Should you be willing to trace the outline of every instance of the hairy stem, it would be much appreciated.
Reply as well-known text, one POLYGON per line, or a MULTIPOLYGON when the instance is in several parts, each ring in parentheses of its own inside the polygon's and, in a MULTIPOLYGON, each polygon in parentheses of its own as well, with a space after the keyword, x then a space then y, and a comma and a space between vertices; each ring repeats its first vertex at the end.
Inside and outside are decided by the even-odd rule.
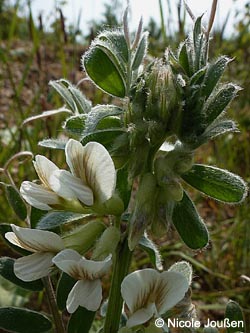
POLYGON ((53 287, 49 276, 42 278, 45 289, 47 297, 50 310, 51 313, 53 317, 55 326, 55 333, 65 333, 65 331, 61 316, 58 310, 56 302, 56 299, 53 287))
POLYGON ((127 275, 131 261, 132 253, 129 249, 128 246, 127 238, 119 244, 116 251, 116 256, 114 259, 114 263, 112 279, 110 291, 109 296, 108 306, 103 333, 118 333, 119 327, 122 310, 123 301, 121 295, 121 284, 125 276, 127 275))

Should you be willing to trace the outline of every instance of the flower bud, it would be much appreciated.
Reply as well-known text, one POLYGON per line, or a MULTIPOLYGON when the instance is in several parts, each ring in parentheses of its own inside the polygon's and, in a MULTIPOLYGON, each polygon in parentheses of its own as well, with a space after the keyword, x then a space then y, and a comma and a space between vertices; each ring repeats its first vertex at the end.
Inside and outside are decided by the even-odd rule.
POLYGON ((115 165, 115 168, 118 169, 122 168, 127 162, 129 158, 130 153, 129 146, 129 141, 128 134, 126 133, 124 133, 120 135, 115 139, 109 152, 115 165))
POLYGON ((167 180, 164 186, 161 186, 164 188, 166 196, 170 201, 175 201, 177 202, 182 200, 183 196, 183 189, 181 185, 177 180, 173 179, 168 179, 170 180, 167 180))
POLYGON ((163 121, 166 126, 170 117, 176 106, 177 100, 177 96, 173 73, 170 66, 166 64, 164 64, 162 60, 157 60, 153 66, 151 71, 146 79, 146 84, 148 91, 147 95, 146 114, 146 119, 157 119, 163 121))
POLYGON ((155 205, 156 193, 156 180, 155 176, 151 173, 147 173, 143 175, 140 183, 138 191, 136 195, 136 204, 135 209, 132 215, 129 226, 129 235, 128 242, 130 250, 133 250, 140 240, 145 230, 152 222, 154 218, 155 205))
POLYGON ((86 253, 94 244, 97 239, 99 238, 106 228, 104 223, 99 220, 93 220, 95 221, 91 221, 86 224, 75 229, 70 233, 62 237, 66 248, 69 248, 74 250, 82 254, 86 253))
POLYGON ((158 157, 155 161, 154 167, 157 179, 159 185, 166 183, 165 178, 173 178, 182 174, 188 171, 192 167, 193 163, 193 152, 187 149, 178 141, 174 144, 174 149, 166 152, 165 155, 158 157))
POLYGON ((177 160, 174 166, 174 169, 176 173, 180 175, 190 170, 193 165, 194 160, 193 159, 193 153, 191 152, 189 152, 185 154, 184 153, 180 155, 178 161, 177 160))
POLYGON ((151 230, 153 234, 157 237, 161 237, 162 236, 166 233, 171 222, 172 214, 174 206, 174 201, 169 200, 168 189, 162 187, 158 187, 157 196, 155 206, 155 210, 154 219, 151 225, 151 230))
POLYGON ((146 163, 147 163, 150 146, 149 147, 149 143, 145 138, 144 141, 133 149, 133 153, 132 153, 129 161, 130 177, 133 178, 137 176, 138 175, 143 173, 146 167, 146 163))
POLYGON ((166 184, 166 180, 170 178, 174 177, 173 167, 172 166, 168 158, 168 155, 164 156, 162 156, 157 158, 154 163, 154 170, 157 180, 158 185, 162 186, 162 185, 166 184))
POLYGON ((104 260, 109 254, 113 255, 118 244, 120 239, 120 234, 119 230, 115 227, 114 226, 110 226, 104 231, 99 240, 98 240, 94 251, 92 257, 95 260, 104 260))

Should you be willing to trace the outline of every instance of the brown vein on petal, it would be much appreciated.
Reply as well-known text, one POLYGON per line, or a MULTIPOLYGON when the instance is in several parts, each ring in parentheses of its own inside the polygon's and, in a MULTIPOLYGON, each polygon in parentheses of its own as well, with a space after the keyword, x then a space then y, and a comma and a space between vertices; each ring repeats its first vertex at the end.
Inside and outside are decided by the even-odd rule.
POLYGON ((20 247, 32 252, 36 252, 36 248, 35 250, 34 247, 30 247, 27 243, 23 242, 20 238, 19 239, 15 233, 14 233, 16 237, 17 242, 20 244, 20 247))
POLYGON ((85 180, 87 185, 93 190, 93 169, 94 171, 93 164, 93 160, 92 162, 90 159, 91 152, 92 151, 88 151, 90 150, 85 149, 84 160, 83 162, 85 167, 85 180), (91 161, 89 163, 89 159, 91 161))
POLYGON ((155 294, 155 302, 157 310, 158 311, 160 311, 160 308, 163 306, 165 297, 166 295, 169 291, 168 283, 165 281, 159 279, 159 280, 156 287, 155 294))
POLYGON ((44 246, 43 244, 39 243, 38 242, 35 246, 34 244, 29 242, 30 241, 24 241, 21 239, 16 235, 18 241, 23 248, 32 252, 42 252, 57 253, 57 251, 50 248, 44 246))
POLYGON ((77 280, 87 280, 91 281, 95 280, 99 278, 100 277, 96 275, 98 274, 90 274, 87 270, 82 267, 80 267, 77 265, 73 267, 72 267, 70 271, 67 273, 77 280))
POLYGON ((148 304, 153 303, 156 305, 157 311, 161 311, 160 310, 164 303, 165 297, 169 290, 168 283, 167 285, 166 281, 158 280, 156 283, 152 281, 148 287, 143 289, 142 293, 139 295, 137 300, 131 312, 133 313, 142 308, 147 308, 148 304))
POLYGON ((39 165, 38 167, 38 162, 34 162, 34 167, 39 178, 41 182, 43 187, 47 189, 50 189, 50 185, 47 179, 44 175, 44 173, 41 167, 39 165))
POLYGON ((133 313, 142 308, 144 308, 150 303, 155 303, 155 294, 156 296, 155 289, 155 281, 152 281, 149 286, 148 286, 142 290, 142 292, 137 299, 137 301, 134 306, 131 312, 133 313))

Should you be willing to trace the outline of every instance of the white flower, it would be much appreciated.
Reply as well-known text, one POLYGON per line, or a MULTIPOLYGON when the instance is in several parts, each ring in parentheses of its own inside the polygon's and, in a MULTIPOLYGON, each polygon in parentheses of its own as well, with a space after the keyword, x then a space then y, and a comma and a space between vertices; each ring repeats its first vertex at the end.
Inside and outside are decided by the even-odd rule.
POLYGON ((79 305, 91 311, 96 311, 99 307, 101 303, 102 297, 102 290, 100 278, 105 274, 111 265, 111 255, 102 261, 98 261, 88 260, 75 251, 70 249, 65 249, 56 255, 52 260, 55 265, 60 269, 75 279, 78 280, 72 289, 68 296, 66 304, 67 309, 69 313, 75 312, 79 305))
POLYGON ((35 157, 34 166, 41 182, 41 186, 32 182, 26 181, 22 183, 20 191, 24 199, 31 205, 42 210, 49 210, 53 208, 62 209, 60 208, 81 211, 81 206, 79 201, 89 208, 95 204, 100 204, 108 200, 112 197, 116 183, 116 173, 113 161, 105 147, 98 143, 94 142, 89 142, 84 148, 81 143, 70 138, 65 148, 66 160, 71 172, 65 170, 61 170, 52 162, 44 156, 38 155, 35 157))
POLYGON ((50 178, 54 171, 59 170, 57 166, 52 162, 45 157, 46 156, 37 155, 34 162, 34 166, 42 184, 40 185, 27 181, 23 182, 20 189, 21 194, 26 201, 31 205, 39 209, 44 210, 49 210, 51 209, 50 205, 56 205, 60 204, 60 197, 52 190, 50 178))
POLYGON ((130 312, 130 316, 127 322, 127 327, 132 327, 148 322, 153 316, 158 317, 174 306, 180 301, 182 300, 189 287, 187 279, 181 273, 165 271, 161 273, 153 269, 142 269, 134 272, 125 277, 121 286, 121 294, 130 312))
POLYGON ((52 188, 58 195, 63 196, 65 193, 65 187, 67 187, 71 195, 78 199, 84 204, 91 207, 95 203, 102 203, 108 200, 112 197, 116 183, 116 173, 113 161, 104 146, 96 142, 89 142, 84 146, 76 140, 70 139, 67 143, 65 148, 66 160, 71 172, 71 173, 64 170, 56 170, 52 176, 52 188))
POLYGON ((47 276, 51 271, 53 265, 52 260, 56 253, 57 253, 64 249, 64 244, 62 239, 56 234, 52 232, 34 229, 24 228, 19 227, 12 224, 11 225, 13 232, 7 232, 4 237, 10 242, 15 245, 19 247, 27 250, 34 253, 18 259, 14 262, 14 272, 16 276, 20 279, 24 281, 31 281, 47 276))

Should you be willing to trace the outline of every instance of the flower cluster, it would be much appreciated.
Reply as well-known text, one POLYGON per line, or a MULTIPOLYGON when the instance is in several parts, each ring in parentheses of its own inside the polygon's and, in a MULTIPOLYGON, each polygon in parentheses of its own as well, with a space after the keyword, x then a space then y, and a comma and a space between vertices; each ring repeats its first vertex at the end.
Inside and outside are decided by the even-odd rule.
MULTIPOLYGON (((32 253, 16 260, 14 266, 14 272, 17 277, 24 281, 33 281, 46 276, 52 272, 53 264, 76 280, 76 282, 73 287, 67 298, 66 307, 69 313, 74 313, 80 305, 91 311, 96 311, 100 306, 102 299, 101 277, 107 273, 112 263, 111 255, 100 261, 88 260, 73 249, 65 249, 65 245, 62 238, 53 232, 23 228, 11 225, 13 231, 5 234, 6 239, 13 244, 32 253)), ((132 273, 126 276, 123 281, 121 287, 121 293, 129 312, 129 318, 127 322, 127 327, 129 328, 143 324, 147 322, 153 317, 158 317, 174 306, 183 299, 189 287, 189 284, 185 276, 178 272, 170 271, 159 272, 153 269, 143 269, 132 273)))
MULTIPOLYGON (((92 104, 77 87, 64 79, 49 82, 63 99, 66 106, 57 110, 47 111, 24 122, 65 112, 72 114, 64 122, 63 129, 79 141, 70 138, 65 147, 65 157, 69 170, 63 170, 44 156, 36 155, 34 163, 40 182, 23 181, 19 193, 8 170, 13 157, 0 169, 10 181, 11 185, 6 185, 12 207, 18 216, 34 228, 33 211, 27 208, 23 200, 32 206, 46 212, 34 229, 12 226, 5 235, 8 242, 21 249, 25 256, 14 260, 5 260, 2 271, 18 284, 29 286, 34 284, 28 282, 42 279, 47 292, 52 294, 49 276, 53 274, 53 282, 57 280, 57 305, 53 297, 48 297, 54 320, 55 333, 63 332, 63 321, 57 313, 57 306, 61 310, 60 300, 67 296, 66 307, 71 315, 80 307, 84 308, 69 318, 68 332, 89 330, 102 301, 102 290, 101 279, 109 270, 113 261, 114 266, 107 307, 103 306, 101 313, 105 318, 104 326, 98 332, 109 333, 156 333, 169 331, 167 326, 159 327, 151 321, 156 318, 162 320, 171 316, 189 318, 195 315, 191 299, 192 268, 185 262, 178 262, 167 271, 163 271, 161 256, 156 245, 147 235, 148 231, 156 237, 168 235, 169 226, 174 227, 185 244, 194 251, 207 246, 209 239, 207 227, 185 189, 184 182, 211 198, 230 204, 240 203, 246 198, 247 186, 243 180, 231 172, 212 166, 194 163, 195 150, 217 136, 237 129, 233 121, 224 118, 225 111, 240 89, 237 85, 230 83, 222 84, 221 79, 230 60, 224 56, 210 62, 208 53, 211 25, 205 33, 200 17, 196 19, 193 32, 180 46, 177 52, 167 49, 162 59, 155 59, 145 67, 144 60, 147 53, 148 33, 143 31, 141 20, 132 40, 129 31, 128 17, 129 7, 123 16, 123 29, 105 30, 98 35, 82 58, 82 65, 87 75, 87 79, 108 94, 119 98, 119 106, 110 104, 92 106, 92 104), (146 252, 155 269, 147 268, 129 273, 133 250, 137 247, 146 252), (55 273, 59 270, 63 272, 59 281, 55 273), (70 292, 67 284, 69 280, 72 287, 70 292)), ((43 147, 62 149, 62 142, 54 139, 41 141, 43 147)), ((50 331, 52 326, 48 320, 48 328, 42 327, 39 332, 50 331)), ((211 13, 209 24, 214 20, 211 13)))
MULTIPOLYGON (((67 143, 65 149, 66 161, 71 171, 61 170, 52 162, 42 155, 36 155, 34 166, 42 184, 26 181, 22 183, 20 191, 24 199, 31 205, 41 210, 62 209, 67 209, 85 212, 88 207, 94 210, 95 205, 99 205, 109 200, 114 193, 116 182, 116 171, 112 160, 107 150, 100 144, 96 142, 90 142, 85 146, 76 140, 70 139, 67 143)), ((74 286, 68 297, 67 308, 70 313, 74 312, 80 304, 90 310, 95 311, 99 308, 102 297, 100 277, 106 273, 111 264, 111 255, 101 261, 88 260, 72 249, 66 249, 68 242, 55 233, 43 230, 23 228, 11 224, 12 232, 5 233, 5 238, 11 243, 32 253, 16 260, 14 266, 14 273, 20 279, 27 282, 42 278, 48 275, 52 272, 54 264, 63 271, 79 281, 74 286)))
POLYGON ((62 238, 56 234, 48 231, 25 228, 18 227, 14 225, 11 225, 13 231, 5 234, 6 239, 13 244, 33 253, 17 259, 14 264, 14 272, 17 277, 24 281, 33 281, 46 276, 52 272, 54 264, 64 272, 68 274, 77 280, 72 290, 69 294, 66 307, 69 313, 74 313, 79 306, 83 306, 92 311, 96 311, 100 306, 102 298, 102 291, 100 279, 108 270, 111 265, 111 255, 102 261, 97 261, 89 260, 82 256, 77 252, 71 249, 64 249, 65 245, 62 238))
POLYGON ((22 183, 20 191, 24 199, 31 205, 41 210, 62 209, 68 207, 72 210, 83 211, 90 207, 94 208, 94 206, 102 203, 108 200, 112 197, 116 183, 116 171, 112 160, 107 150, 100 144, 96 142, 89 142, 86 146, 82 146, 81 143, 71 138, 67 143, 65 149, 66 161, 70 169, 69 171, 59 169, 55 164, 43 156, 37 155, 35 159, 34 166, 41 182, 41 186, 32 182, 26 181, 22 183))
MULTIPOLYGON (((74 313, 80 305, 90 311, 97 311, 101 304, 102 296, 101 277, 107 273, 112 263, 112 247, 113 243, 119 243, 120 233, 116 227, 108 227, 101 237, 92 256, 95 260, 87 259, 72 248, 73 243, 68 241, 68 236, 61 237, 56 233, 49 231, 19 227, 11 224, 12 232, 5 233, 5 238, 14 245, 28 251, 26 256, 16 259, 14 265, 14 273, 20 279, 27 282, 46 277, 54 271, 56 267, 70 276, 76 281, 67 298, 66 307, 69 313, 74 313), (107 240, 111 236, 112 244, 107 240), (104 239, 107 246, 103 246, 104 239)), ((104 203, 113 196, 116 183, 116 173, 114 165, 108 151, 100 144, 92 141, 85 146, 71 138, 66 145, 65 151, 67 163, 71 171, 61 170, 53 163, 45 157, 38 155, 35 160, 34 165, 42 185, 31 182, 23 182, 21 186, 21 193, 26 201, 33 206, 44 210, 48 210, 69 207, 90 207, 94 211, 94 206, 104 203)), ((184 296, 190 285, 181 273, 168 271, 160 273, 152 269, 145 269, 140 271, 136 271, 126 276, 121 284, 121 294, 128 310, 129 318, 126 325, 128 329, 148 322, 152 317, 161 315, 180 301, 184 296)), ((88 225, 92 227, 98 221, 91 221, 82 227, 85 233, 88 225)), ((86 241, 81 232, 81 242, 86 241)))

